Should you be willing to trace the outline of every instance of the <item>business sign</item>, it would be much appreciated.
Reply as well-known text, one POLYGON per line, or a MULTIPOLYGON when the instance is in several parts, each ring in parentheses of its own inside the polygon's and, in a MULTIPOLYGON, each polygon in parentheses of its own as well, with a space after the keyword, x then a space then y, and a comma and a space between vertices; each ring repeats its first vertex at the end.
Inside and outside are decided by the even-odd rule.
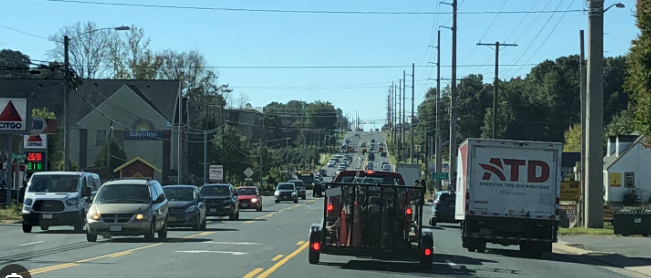
POLYGON ((209 180, 212 182, 222 182, 223 180, 223 165, 209 165, 209 180))
POLYGON ((581 186, 580 182, 574 181, 562 181, 561 184, 561 192, 560 201, 573 201, 577 202, 580 200, 581 194, 581 186))
POLYGON ((43 171, 47 170, 45 166, 46 166, 46 156, 47 158, 46 152, 42 151, 44 152, 29 152, 25 153, 25 159, 28 172, 29 171, 43 171))
POLYGON ((134 123, 129 131, 124 131, 124 140, 156 140, 163 139, 163 131, 158 131, 154 130, 154 125, 149 121, 144 119, 140 119, 134 123))
POLYGON ((33 135, 35 136, 24 135, 24 139, 23 141, 24 145, 24 149, 47 149, 47 135, 43 134, 39 135, 33 135))
POLYGON ((0 98, 0 109, 2 109, 0 115, 0 133, 23 133, 27 131, 28 117, 32 116, 27 114, 27 99, 23 98, 0 98))

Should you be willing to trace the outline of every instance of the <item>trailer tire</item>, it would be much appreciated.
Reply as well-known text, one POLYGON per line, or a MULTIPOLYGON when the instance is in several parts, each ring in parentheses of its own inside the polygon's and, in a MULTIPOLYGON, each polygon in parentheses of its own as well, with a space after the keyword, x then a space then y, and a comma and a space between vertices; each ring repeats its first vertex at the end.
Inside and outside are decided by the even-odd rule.
POLYGON ((486 243, 483 243, 479 244, 479 245, 476 250, 477 250, 478 253, 484 253, 486 250, 486 243))
POLYGON ((319 264, 320 258, 320 254, 321 253, 310 250, 308 253, 308 260, 310 264, 319 264))
POLYGON ((420 263, 420 267, 421 269, 426 271, 431 269, 432 267, 433 261, 433 257, 432 255, 428 256, 421 255, 420 263))

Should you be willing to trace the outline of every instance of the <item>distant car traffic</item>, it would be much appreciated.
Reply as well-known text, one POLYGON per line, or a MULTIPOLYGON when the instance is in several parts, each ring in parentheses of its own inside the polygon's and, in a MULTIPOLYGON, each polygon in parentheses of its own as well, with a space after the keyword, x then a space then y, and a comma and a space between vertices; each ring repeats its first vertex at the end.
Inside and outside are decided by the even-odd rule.
POLYGON ((294 203, 298 203, 298 192, 294 183, 288 182, 284 183, 280 183, 278 184, 274 193, 275 199, 275 203, 278 203, 282 201, 293 201, 294 203))
POLYGON ((298 193, 298 197, 304 200, 306 199, 306 190, 303 181, 299 180, 291 180, 287 182, 289 182, 294 184, 296 189, 298 193))
POLYGON ((203 230, 206 228, 206 206, 200 196, 200 191, 198 187, 193 185, 169 185, 162 188, 167 199, 168 199, 169 205, 168 227, 192 227, 192 229, 196 231, 203 230))
POLYGON ((244 186, 237 188, 236 192, 237 191, 239 203, 239 209, 255 209, 258 211, 262 211, 263 208, 262 203, 262 196, 259 192, 258 188, 254 186, 244 186))
POLYGON ((234 188, 231 184, 205 184, 201 190, 201 197, 205 200, 206 206, 208 210, 207 215, 210 216, 228 216, 230 221, 239 219, 239 204, 238 195, 234 188))

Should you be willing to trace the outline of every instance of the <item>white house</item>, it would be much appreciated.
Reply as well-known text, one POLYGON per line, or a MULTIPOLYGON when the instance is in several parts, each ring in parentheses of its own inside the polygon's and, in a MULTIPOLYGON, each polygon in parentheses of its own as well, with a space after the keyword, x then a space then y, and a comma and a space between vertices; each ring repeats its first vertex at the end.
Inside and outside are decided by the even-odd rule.
POLYGON ((624 201, 624 196, 628 193, 634 193, 637 195, 634 201, 647 203, 651 194, 651 141, 650 139, 637 133, 633 135, 622 135, 609 137, 607 148, 607 154, 603 160, 604 190, 604 200, 608 202, 619 203, 624 201))

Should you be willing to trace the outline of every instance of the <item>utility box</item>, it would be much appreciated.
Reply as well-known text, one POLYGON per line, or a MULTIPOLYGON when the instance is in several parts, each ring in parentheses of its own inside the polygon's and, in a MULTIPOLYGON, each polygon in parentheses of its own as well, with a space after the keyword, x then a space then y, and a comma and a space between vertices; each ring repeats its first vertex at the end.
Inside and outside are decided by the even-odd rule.
POLYGON ((614 228, 614 234, 619 235, 627 236, 636 234, 646 236, 651 234, 651 209, 646 209, 640 208, 638 209, 619 209, 614 212, 613 224, 614 228))

